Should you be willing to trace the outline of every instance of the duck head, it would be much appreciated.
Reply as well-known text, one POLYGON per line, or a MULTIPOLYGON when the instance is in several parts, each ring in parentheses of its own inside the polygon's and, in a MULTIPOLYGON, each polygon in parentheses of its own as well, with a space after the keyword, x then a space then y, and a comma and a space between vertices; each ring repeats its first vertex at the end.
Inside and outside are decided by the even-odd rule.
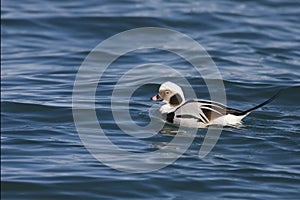
POLYGON ((185 102, 185 100, 184 95, 182 90, 179 86, 174 83, 168 81, 164 83, 160 86, 158 94, 152 97, 151 100, 158 101, 162 101, 168 105, 168 106, 173 107, 173 108, 178 106, 185 102))

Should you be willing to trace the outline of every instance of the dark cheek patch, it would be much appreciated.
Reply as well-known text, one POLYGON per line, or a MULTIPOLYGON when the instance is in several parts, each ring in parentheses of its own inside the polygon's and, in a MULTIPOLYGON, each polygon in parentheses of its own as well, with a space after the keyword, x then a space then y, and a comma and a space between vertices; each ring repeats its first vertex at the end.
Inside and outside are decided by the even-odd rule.
POLYGON ((180 95, 178 94, 173 95, 170 99, 169 103, 171 104, 169 105, 176 106, 182 103, 182 99, 180 95))

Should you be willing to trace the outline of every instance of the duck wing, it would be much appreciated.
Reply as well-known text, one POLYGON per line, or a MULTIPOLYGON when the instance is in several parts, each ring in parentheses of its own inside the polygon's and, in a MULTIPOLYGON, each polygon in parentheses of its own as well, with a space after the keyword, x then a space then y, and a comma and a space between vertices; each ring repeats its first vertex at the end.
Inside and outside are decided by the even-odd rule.
POLYGON ((167 115, 167 121, 171 123, 173 123, 175 118, 178 119, 188 120, 189 119, 200 123, 207 124, 211 121, 225 115, 230 114, 237 115, 241 115, 242 111, 236 109, 230 108, 220 103, 212 101, 206 100, 196 99, 198 100, 191 100, 186 102, 175 110, 167 115))
POLYGON ((167 121, 171 123, 176 123, 176 120, 183 121, 187 121, 190 123, 195 123, 205 125, 209 124, 212 121, 218 118, 229 114, 240 117, 239 121, 240 120, 254 110, 259 108, 271 102, 279 96, 284 89, 280 89, 275 95, 263 102, 247 110, 243 111, 231 108, 224 105, 220 103, 208 100, 204 100, 200 99, 192 100, 186 102, 175 110, 167 114, 167 121))

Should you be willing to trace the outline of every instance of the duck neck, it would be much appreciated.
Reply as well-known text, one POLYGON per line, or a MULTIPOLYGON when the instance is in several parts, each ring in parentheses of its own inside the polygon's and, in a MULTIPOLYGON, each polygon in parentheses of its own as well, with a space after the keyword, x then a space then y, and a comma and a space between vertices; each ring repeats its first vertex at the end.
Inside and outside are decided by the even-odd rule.
POLYGON ((176 105, 172 105, 168 103, 162 106, 161 105, 160 111, 162 114, 169 113, 174 111, 184 103, 184 101, 180 104, 176 105))

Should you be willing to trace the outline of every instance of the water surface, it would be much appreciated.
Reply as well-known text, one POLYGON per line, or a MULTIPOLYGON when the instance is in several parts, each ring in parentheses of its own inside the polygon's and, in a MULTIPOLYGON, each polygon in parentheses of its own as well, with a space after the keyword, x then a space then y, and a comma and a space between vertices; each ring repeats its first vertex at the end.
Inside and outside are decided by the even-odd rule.
MULTIPOLYGON (((300 3, 296 0, 280 1, 276 0, 242 1, 233 0, 209 1, 150 1, 144 2, 131 0, 121 1, 26 1, 2 0, 1 31, 1 92, 1 198, 7 199, 165 199, 299 199, 300 171, 300 109, 299 105, 300 83, 300 34, 299 15, 300 3), (92 49, 102 41, 115 34, 129 29, 149 26, 168 28, 188 35, 201 44, 209 53, 218 67, 224 81, 229 106, 244 110, 261 102, 274 94, 278 89, 286 88, 277 100, 247 116, 241 128, 225 127, 214 150, 204 159, 198 159, 198 152, 203 140, 206 130, 199 130, 189 150, 173 164, 160 170, 148 173, 130 174, 111 169, 94 158, 82 144, 74 124, 72 113, 72 90, 77 71, 85 58, 92 49)), ((202 78, 192 70, 189 64, 173 54, 154 50, 149 52, 133 52, 117 60, 99 83, 96 95, 97 114, 102 126, 113 142, 125 149, 140 152, 150 152, 172 139, 172 135, 165 132, 173 127, 168 127, 151 139, 136 139, 123 134, 114 121, 111 113, 110 102, 112 91, 117 81, 130 67, 150 63, 156 63, 173 67, 181 71, 197 92, 199 98, 210 98, 202 78)), ((158 80, 177 80, 172 76, 152 77, 144 80, 141 74, 132 78, 133 83, 145 82, 145 85, 133 94, 130 104, 130 113, 137 124, 145 125, 149 122, 148 109, 154 104, 148 98, 156 93, 158 80)))

